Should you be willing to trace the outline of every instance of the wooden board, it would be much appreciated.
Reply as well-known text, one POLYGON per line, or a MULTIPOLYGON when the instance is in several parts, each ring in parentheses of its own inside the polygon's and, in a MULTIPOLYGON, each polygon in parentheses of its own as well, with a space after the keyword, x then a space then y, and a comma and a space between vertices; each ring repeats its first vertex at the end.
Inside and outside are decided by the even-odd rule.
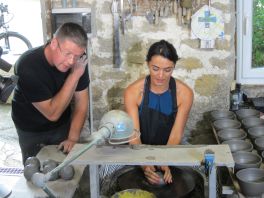
MULTIPOLYGON (((208 149, 212 150, 215 154, 215 166, 221 166, 234 167, 234 161, 230 149, 228 145, 189 145, 167 146, 160 146, 138 145, 128 146, 130 145, 124 145, 120 146, 94 146, 88 150, 75 160, 71 164, 112 164, 135 165, 157 165, 192 166, 199 166, 203 160, 205 151, 208 149)), ((73 149, 65 159, 65 160, 69 159, 73 156, 75 152, 79 151, 86 145, 82 144, 76 144, 73 149)))

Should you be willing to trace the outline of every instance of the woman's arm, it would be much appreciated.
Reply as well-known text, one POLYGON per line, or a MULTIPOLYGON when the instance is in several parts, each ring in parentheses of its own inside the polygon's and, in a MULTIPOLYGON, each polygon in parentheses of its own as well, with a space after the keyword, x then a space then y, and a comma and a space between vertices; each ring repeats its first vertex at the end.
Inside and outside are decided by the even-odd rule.
POLYGON ((167 144, 170 145, 175 145, 180 144, 184 131, 185 126, 188 119, 189 113, 191 109, 193 101, 193 92, 189 86, 182 82, 178 80, 176 80, 177 100, 178 110, 176 118, 167 144))
MULTIPOLYGON (((134 129, 140 131, 139 117, 139 113, 138 109, 142 96, 141 92, 139 87, 140 81, 137 81, 132 84, 128 86, 125 90, 124 95, 124 101, 125 109, 128 114, 132 118, 133 122, 134 129)), ((130 144, 141 144, 141 142, 140 138, 138 138, 136 139, 131 141, 130 144)))

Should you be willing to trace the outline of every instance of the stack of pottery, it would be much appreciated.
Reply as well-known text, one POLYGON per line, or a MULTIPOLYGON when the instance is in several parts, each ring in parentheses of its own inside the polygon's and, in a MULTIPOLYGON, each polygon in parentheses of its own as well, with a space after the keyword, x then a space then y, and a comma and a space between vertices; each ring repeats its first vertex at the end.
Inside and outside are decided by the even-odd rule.
POLYGON ((237 111, 236 112, 236 116, 238 119, 242 124, 242 126, 247 133, 250 128, 251 128, 259 126, 264 126, 264 120, 260 118, 260 112, 254 109, 241 109, 237 111))
POLYGON ((236 116, 241 122, 243 127, 247 133, 254 147, 258 152, 258 153, 255 152, 240 154, 233 155, 235 162, 235 171, 237 171, 236 176, 242 192, 246 196, 255 196, 253 197, 261 196, 264 192, 264 179, 263 179, 264 170, 260 168, 262 162, 263 156, 258 155, 264 151, 264 120, 260 118, 260 112, 254 109, 241 109, 236 112, 236 116), (243 162, 248 161, 246 164, 243 162), (243 164, 241 167, 241 161, 243 164), (238 156, 243 155, 245 156, 238 156))
MULTIPOLYGON (((219 140, 222 144, 228 144, 232 153, 235 164, 235 171, 242 193, 247 196, 256 196, 261 195, 264 191, 264 170, 260 169, 262 162, 262 158, 264 155, 264 120, 260 119, 260 112, 254 109, 241 109, 235 112, 235 116, 232 116, 232 113, 225 113, 225 115, 230 115, 223 118, 214 120, 213 123, 217 136, 219 140), (259 151, 263 153, 262 157, 254 150, 254 148, 259 151), (258 174, 263 176, 260 177, 259 178, 258 174), (250 140, 245 138, 249 137, 250 140)), ((217 110, 221 112, 224 110, 217 110)), ((212 111, 216 114, 216 111, 212 111)), ((212 112, 211 114, 212 118, 213 116, 212 112)))
POLYGON ((213 126, 217 134, 216 134, 219 141, 221 142, 230 140, 235 139, 245 139, 246 137, 246 133, 240 130, 241 124, 240 122, 236 120, 236 116, 234 112, 228 110, 224 110, 222 109, 220 110, 215 110, 211 112, 210 111, 211 121, 213 126))
POLYGON ((246 131, 248 135, 248 136, 253 144, 254 148, 259 152, 257 153, 261 154, 263 150, 264 152, 264 120, 260 118, 260 112, 254 109, 242 109, 238 111, 237 110, 236 114, 239 119, 241 119, 241 122, 243 127, 246 131))
POLYGON ((215 110, 211 112, 211 119, 213 123, 213 127, 215 128, 219 141, 221 142, 233 139, 244 139, 246 138, 246 134, 245 132, 240 130, 241 124, 240 122, 235 119, 236 118, 234 113, 230 111, 226 110, 215 110))
POLYGON ((241 129, 240 130, 241 124, 237 119, 236 121, 236 116, 234 112, 226 110, 215 110, 211 112, 211 119, 213 122, 213 127, 216 129, 217 137, 221 143, 226 144, 228 144, 232 153, 240 151, 247 151, 251 152, 253 149, 253 145, 248 141, 244 141, 247 136, 246 132, 241 129))

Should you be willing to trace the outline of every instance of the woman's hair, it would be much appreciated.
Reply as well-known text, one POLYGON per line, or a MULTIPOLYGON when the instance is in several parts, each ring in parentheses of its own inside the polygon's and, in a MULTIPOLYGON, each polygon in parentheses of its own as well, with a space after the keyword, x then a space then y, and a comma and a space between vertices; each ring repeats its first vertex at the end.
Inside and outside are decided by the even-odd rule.
POLYGON ((163 56, 163 57, 168 59, 174 63, 175 65, 178 59, 179 59, 177 54, 176 50, 173 45, 168 42, 164 40, 162 40, 160 41, 155 43, 150 46, 146 59, 147 62, 149 62, 153 56, 158 55, 163 56))
POLYGON ((87 47, 87 39, 88 41, 87 35, 83 28, 79 25, 75 23, 68 22, 61 25, 56 31, 54 35, 56 38, 62 41, 67 40, 69 40, 73 42, 79 46, 85 48, 87 47))

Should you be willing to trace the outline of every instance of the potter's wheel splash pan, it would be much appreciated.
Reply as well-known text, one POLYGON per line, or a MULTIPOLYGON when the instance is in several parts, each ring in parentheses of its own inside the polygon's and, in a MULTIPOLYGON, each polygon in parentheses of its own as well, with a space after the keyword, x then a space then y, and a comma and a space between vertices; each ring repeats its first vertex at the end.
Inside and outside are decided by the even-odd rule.
MULTIPOLYGON (((171 171, 173 178, 173 183, 163 186, 159 186, 150 184, 146 179, 142 170, 138 165, 134 167, 128 167, 125 169, 117 171, 118 176, 111 179, 111 186, 116 189, 112 189, 109 191, 116 192, 133 188, 137 189, 141 189, 155 194, 157 198, 187 198, 194 197, 190 195, 195 188, 198 177, 199 174, 192 169, 187 167, 171 167, 171 171)), ((203 183, 202 181, 198 183, 203 183)), ((203 192, 200 193, 203 194, 203 192)))

